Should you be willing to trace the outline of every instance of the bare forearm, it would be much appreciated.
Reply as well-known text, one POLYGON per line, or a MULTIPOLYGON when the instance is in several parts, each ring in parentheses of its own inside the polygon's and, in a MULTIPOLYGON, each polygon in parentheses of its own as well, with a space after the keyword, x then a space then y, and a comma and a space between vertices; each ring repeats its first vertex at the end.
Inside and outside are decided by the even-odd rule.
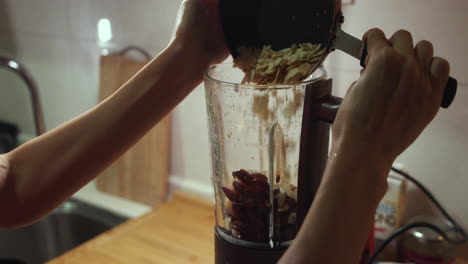
POLYGON ((386 181, 382 181, 388 173, 390 163, 379 161, 366 155, 361 156, 358 152, 351 154, 340 153, 340 149, 333 147, 324 176, 323 180, 313 204, 293 244, 283 257, 281 263, 358 263, 363 248, 368 237, 375 210, 386 189, 386 181))
POLYGON ((92 179, 136 142, 199 84, 208 65, 203 59, 194 57, 196 53, 188 51, 174 43, 113 95, 90 111, 9 153, 6 157, 9 162, 9 169, 3 185, 0 190, 0 225, 22 225, 41 217, 92 179))

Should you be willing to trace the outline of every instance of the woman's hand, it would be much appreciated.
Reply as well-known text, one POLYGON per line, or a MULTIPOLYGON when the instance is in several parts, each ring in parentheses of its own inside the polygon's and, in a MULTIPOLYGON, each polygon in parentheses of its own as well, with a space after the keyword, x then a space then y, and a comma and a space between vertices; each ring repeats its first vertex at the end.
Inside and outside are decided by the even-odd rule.
POLYGON ((177 18, 176 26, 173 37, 173 42, 180 44, 184 49, 188 49, 192 52, 196 52, 205 59, 209 60, 210 64, 214 64, 219 63, 225 60, 229 54, 225 42, 223 33, 220 24, 218 4, 218 0, 184 0, 179 11, 177 18))
POLYGON ((339 151, 350 151, 357 155, 366 153, 390 163, 409 146, 413 143, 427 125, 433 120, 440 106, 444 90, 449 74, 449 64, 444 59, 433 57, 433 45, 427 41, 421 41, 414 48, 411 34, 402 30, 397 32, 388 40, 380 29, 374 29, 367 32, 364 36, 364 41, 367 41, 369 54, 366 63, 366 67, 361 73, 361 77, 349 90, 337 115, 333 130, 334 145, 340 145, 339 151))
POLYGON ((342 103, 333 127, 333 144, 321 184, 313 203, 295 240, 281 259, 281 263, 358 263, 370 228, 373 224, 375 211, 379 202, 387 190, 387 177, 393 160, 412 143, 435 116, 440 106, 444 89, 448 78, 449 66, 445 60, 433 57, 433 48, 430 42, 425 41, 418 43, 414 48, 411 35, 405 31, 397 31, 389 41, 380 30, 374 29, 365 34, 364 39, 368 45, 368 55, 366 67, 362 72, 361 77, 350 89, 342 103))
POLYGON ((0 190, 1 190, 6 181, 6 176, 7 178, 9 168, 9 164, 7 159, 6 156, 0 154, 0 190))

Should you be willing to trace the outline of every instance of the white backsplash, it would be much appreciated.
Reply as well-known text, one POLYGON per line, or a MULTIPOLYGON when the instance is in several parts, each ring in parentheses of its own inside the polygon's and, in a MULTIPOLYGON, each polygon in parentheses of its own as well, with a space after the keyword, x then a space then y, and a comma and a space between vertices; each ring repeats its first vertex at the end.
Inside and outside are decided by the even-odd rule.
MULTIPOLYGON (((130 45, 140 45, 153 55, 157 54, 167 45, 181 0, 0 0, 0 55, 8 55, 25 64, 32 73, 39 85, 47 129, 51 129, 89 109, 97 103, 100 47, 97 36, 97 23, 102 18, 110 19, 112 28, 111 46, 117 49, 130 45)), ((463 29, 467 22, 468 0, 415 0, 411 1, 397 0, 356 0, 354 5, 343 7, 346 19, 344 29, 359 37, 369 28, 381 27, 389 34, 402 27, 414 32, 416 41, 425 38, 434 42, 437 54, 446 57, 452 63, 452 75, 462 81, 457 99, 449 110, 443 110, 415 144, 398 159, 407 170, 429 187, 448 209, 463 223, 468 223, 468 209, 464 203, 465 190, 468 185, 468 135, 468 116, 467 93, 468 73, 467 50, 468 36, 463 29)), ((171 161, 170 172, 173 184, 188 189, 192 189, 202 195, 208 195, 211 187, 208 136, 204 92, 201 85, 181 104, 173 112, 171 134, 171 161)), ((334 79, 336 94, 344 95, 349 84, 359 76, 359 66, 357 61, 336 51, 328 60, 329 73, 334 79)), ((8 99, 1 87, 0 103, 8 99)), ((19 104, 16 111, 27 113, 28 109, 19 104)))

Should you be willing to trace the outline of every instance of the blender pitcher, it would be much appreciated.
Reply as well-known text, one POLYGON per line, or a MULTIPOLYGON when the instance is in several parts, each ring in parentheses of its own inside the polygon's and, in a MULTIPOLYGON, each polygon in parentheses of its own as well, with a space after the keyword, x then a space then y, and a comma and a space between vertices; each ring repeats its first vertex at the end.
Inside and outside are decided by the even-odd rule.
POLYGON ((215 263, 272 263, 278 260, 294 238, 310 206, 321 179, 328 153, 330 123, 334 117, 335 108, 331 96, 331 80, 327 79, 327 72, 321 67, 302 83, 293 85, 264 85, 242 84, 244 73, 229 63, 211 66, 205 77, 205 81, 211 155, 212 181, 214 186, 216 223, 215 232, 215 263), (325 123, 316 118, 318 114, 325 123))

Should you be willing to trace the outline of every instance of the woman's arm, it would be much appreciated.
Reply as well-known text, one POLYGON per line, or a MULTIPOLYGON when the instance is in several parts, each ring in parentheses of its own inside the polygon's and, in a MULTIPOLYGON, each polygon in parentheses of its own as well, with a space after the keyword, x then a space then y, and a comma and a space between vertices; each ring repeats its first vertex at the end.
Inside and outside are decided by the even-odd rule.
POLYGON ((385 193, 387 184, 385 179, 390 169, 391 162, 379 161, 373 157, 371 151, 366 150, 358 151, 350 151, 345 147, 334 145, 331 151, 332 155, 329 158, 323 180, 312 206, 293 244, 282 259, 282 263, 318 263, 337 264, 358 263, 373 222, 375 211, 380 200, 385 193))
POLYGON ((414 48, 411 35, 405 31, 398 31, 388 41, 381 30, 371 30, 364 37, 367 41, 369 49, 367 65, 360 78, 350 89, 343 102, 337 115, 333 129, 333 138, 332 147, 321 185, 301 229, 292 245, 281 259, 280 263, 327 263, 331 264, 358 263, 374 219, 375 210, 387 188, 387 177, 392 164, 398 155, 410 146, 435 116, 442 100, 443 91, 448 78, 449 66, 445 60, 433 57, 433 45, 426 41, 419 42, 414 48))
POLYGON ((19 147, 10 153, 0 157, 0 227, 15 227, 28 224, 42 217, 91 180, 134 144, 193 90, 203 79, 203 75, 210 64, 221 61, 228 55, 223 45, 221 32, 214 26, 214 8, 203 1, 189 0, 183 3, 177 21, 178 26, 176 30, 174 39, 167 48, 110 97, 86 113, 19 147))

